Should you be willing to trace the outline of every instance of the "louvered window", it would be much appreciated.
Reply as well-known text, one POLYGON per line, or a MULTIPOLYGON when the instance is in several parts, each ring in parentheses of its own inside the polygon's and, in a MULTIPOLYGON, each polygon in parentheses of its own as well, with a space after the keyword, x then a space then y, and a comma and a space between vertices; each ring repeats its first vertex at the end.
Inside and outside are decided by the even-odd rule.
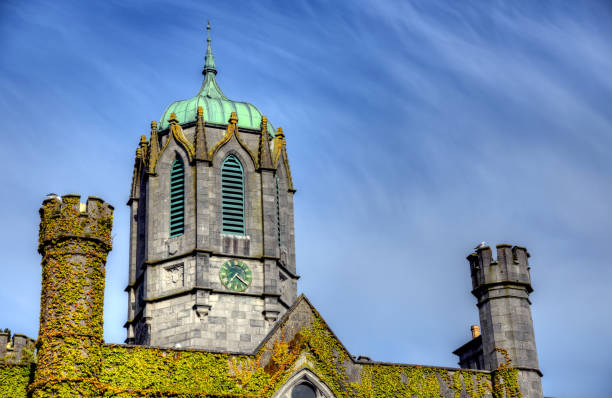
POLYGON ((184 179, 185 175, 183 162, 178 156, 172 164, 170 176, 170 237, 178 236, 184 234, 184 213, 185 195, 184 190, 185 186, 184 179))
POLYGON ((222 170, 222 229, 223 233, 245 235, 244 197, 244 188, 243 169, 239 160, 233 155, 229 155, 223 163, 222 170))
POLYGON ((279 179, 277 174, 276 176, 276 197, 277 217, 277 233, 278 245, 281 246, 281 236, 280 217, 280 204, 279 183, 279 179))

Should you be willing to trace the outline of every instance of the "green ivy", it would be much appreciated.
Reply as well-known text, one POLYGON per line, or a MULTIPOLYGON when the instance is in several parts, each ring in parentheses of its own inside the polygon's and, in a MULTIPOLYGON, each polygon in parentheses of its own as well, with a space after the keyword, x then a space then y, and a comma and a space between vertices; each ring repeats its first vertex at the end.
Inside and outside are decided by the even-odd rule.
POLYGON ((315 311, 311 324, 287 340, 283 328, 275 342, 266 344, 254 355, 243 355, 104 344, 102 339, 103 325, 102 314, 104 286, 104 266, 111 242, 112 215, 99 209, 103 216, 90 218, 78 212, 79 197, 64 197, 61 206, 57 201, 46 202, 41 211, 40 251, 43 256, 43 286, 41 298, 41 324, 37 346, 37 365, 0 365, 0 398, 145 397, 239 397, 244 398, 271 397, 297 369, 298 358, 305 353, 306 359, 299 366, 310 367, 333 392, 339 398, 409 397, 414 398, 447 397, 450 393, 456 398, 467 396, 471 398, 517 398, 521 396, 518 386, 518 371, 510 366, 511 360, 505 351, 498 349, 506 357, 506 363, 493 373, 464 370, 455 371, 431 367, 376 364, 354 364, 349 354, 315 311), (348 368, 356 366, 360 374, 349 377, 348 368))
MULTIPOLYGON (((321 319, 315 316, 312 326, 305 328, 290 341, 285 341, 284 334, 271 346, 263 347, 257 355, 242 355, 196 351, 100 344, 98 356, 102 361, 95 366, 99 371, 97 376, 83 368, 74 373, 66 373, 62 379, 32 395, 42 397, 53 396, 59 398, 87 396, 132 398, 137 397, 180 397, 184 398, 209 397, 270 397, 297 370, 294 365, 301 353, 306 353, 308 361, 303 365, 311 368, 333 392, 338 397, 372 398, 377 397, 448 397, 448 390, 457 398, 465 394, 471 398, 494 397, 521 397, 518 387, 518 371, 510 366, 510 359, 493 374, 467 370, 454 371, 432 367, 374 364, 362 364, 358 381, 350 381, 346 369, 351 357, 321 319)), ((22 365, 4 365, 0 370, 0 398, 26 398, 26 388, 32 376, 31 367, 22 365)), ((66 347, 60 354, 75 360, 71 348, 66 347)), ((82 368, 88 366, 85 361, 68 365, 82 368)))
POLYGON ((0 364, 0 398, 25 398, 27 395, 27 387, 33 377, 34 370, 34 366, 29 364, 0 364))
POLYGON ((330 387, 336 396, 365 398, 376 397, 443 397, 444 388, 451 390, 457 398, 464 392, 471 398, 481 398, 490 395, 495 389, 491 382, 491 377, 488 373, 466 370, 449 371, 445 369, 420 366, 369 364, 361 364, 360 382, 349 382, 345 367, 349 355, 344 348, 331 332, 322 319, 315 317, 312 327, 302 331, 310 349, 309 361, 313 364, 315 373, 330 387))

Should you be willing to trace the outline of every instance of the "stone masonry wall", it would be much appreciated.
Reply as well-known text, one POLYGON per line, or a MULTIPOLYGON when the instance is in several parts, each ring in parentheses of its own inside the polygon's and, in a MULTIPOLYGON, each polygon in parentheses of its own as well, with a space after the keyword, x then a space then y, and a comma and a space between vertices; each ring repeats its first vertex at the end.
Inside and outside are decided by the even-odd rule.
MULTIPOLYGON (((134 249, 145 248, 144 258, 131 259, 128 322, 128 342, 166 346, 196 347, 228 351, 249 351, 258 345, 264 335, 294 301, 297 295, 293 227, 293 192, 289 192, 284 161, 279 161, 279 170, 257 171, 256 164, 261 133, 239 129, 225 145, 213 151, 218 142, 226 135, 226 128, 206 126, 207 147, 215 154, 211 160, 190 163, 185 149, 173 138, 167 142, 167 133, 163 131, 160 140, 161 155, 157 163, 155 175, 143 175, 139 197, 131 200, 133 231, 130 237, 146 241, 131 245, 134 249), (246 235, 242 236, 222 234, 221 181, 221 164, 230 153, 241 161, 244 173, 246 235), (185 234, 169 239, 169 169, 176 156, 181 157, 185 166, 185 234), (247 263, 253 273, 253 281, 244 293, 229 292, 219 281, 219 269, 224 262, 235 257, 247 263), (277 212, 281 215, 281 246, 278 242, 277 212), (277 210, 275 173, 279 174, 279 197, 277 210)), ((183 132, 189 142, 195 141, 195 127, 187 127, 183 132)))

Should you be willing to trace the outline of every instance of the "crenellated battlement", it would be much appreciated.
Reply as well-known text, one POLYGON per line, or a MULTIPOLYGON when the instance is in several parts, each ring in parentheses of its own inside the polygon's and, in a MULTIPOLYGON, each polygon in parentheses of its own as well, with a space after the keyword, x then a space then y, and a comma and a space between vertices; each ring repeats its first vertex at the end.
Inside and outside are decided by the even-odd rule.
POLYGON ((477 295, 478 291, 487 286, 498 284, 514 284, 522 286, 530 293, 533 291, 531 284, 528 259, 530 256, 526 248, 519 246, 514 246, 507 244, 499 244, 496 246, 497 252, 496 258, 493 257, 492 249, 488 246, 479 247, 476 251, 468 256, 472 278, 473 294, 477 295))
POLYGON ((15 334, 11 336, 11 332, 9 329, 0 330, 0 363, 30 363, 35 361, 35 340, 22 334, 15 334))
POLYGON ((80 203, 80 195, 68 194, 61 197, 54 196, 45 200, 40 210, 41 219, 39 237, 39 251, 42 255, 46 244, 68 238, 78 238, 98 241, 106 246, 109 251, 112 245, 111 234, 113 207, 97 197, 92 196, 88 197, 86 203, 80 203))

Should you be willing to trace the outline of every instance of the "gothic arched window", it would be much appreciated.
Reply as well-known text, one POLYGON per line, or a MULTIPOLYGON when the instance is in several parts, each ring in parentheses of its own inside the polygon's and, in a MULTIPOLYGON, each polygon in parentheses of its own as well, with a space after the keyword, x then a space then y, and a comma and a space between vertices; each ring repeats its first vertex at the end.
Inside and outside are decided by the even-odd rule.
POLYGON ((237 157, 233 155, 229 155, 223 163, 221 174, 222 179, 221 183, 222 187, 222 232, 232 234, 245 235, 244 188, 243 168, 237 157))
POLYGON ((184 179, 185 175, 184 166, 181 158, 177 156, 173 163, 172 162, 170 177, 170 238, 184 234, 184 213, 185 195, 184 190, 185 186, 184 179))
POLYGON ((334 395, 331 391, 319 378, 319 377, 310 370, 306 368, 302 368, 302 369, 289 378, 284 385, 280 387, 278 391, 274 394, 273 398, 334 398, 334 395))
POLYGON ((304 382, 299 384, 294 387, 291 393, 291 398, 316 398, 317 394, 315 389, 308 383, 304 383, 304 382))

